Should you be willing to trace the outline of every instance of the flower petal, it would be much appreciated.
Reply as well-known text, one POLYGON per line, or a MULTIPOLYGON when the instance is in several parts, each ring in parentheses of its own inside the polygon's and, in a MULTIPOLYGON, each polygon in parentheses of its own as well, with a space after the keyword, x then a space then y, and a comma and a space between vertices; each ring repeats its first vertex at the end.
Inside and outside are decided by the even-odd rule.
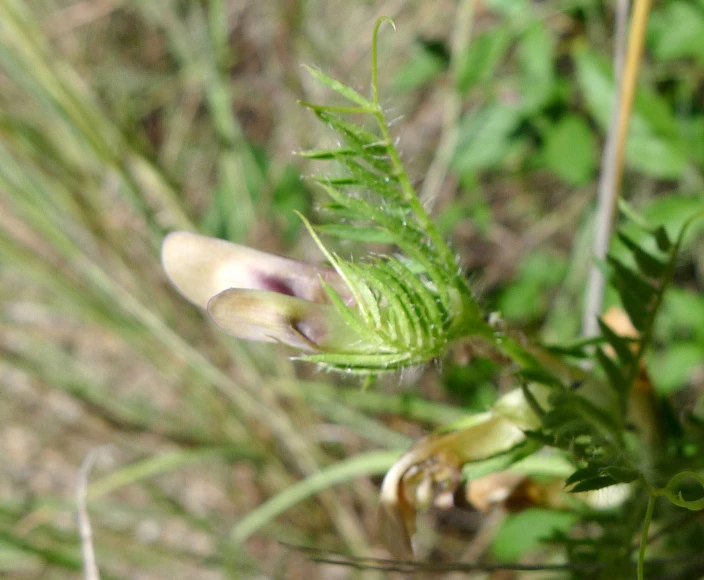
POLYGON ((227 289, 214 296, 207 304, 208 313, 218 326, 227 333, 236 337, 247 340, 282 343, 297 349, 309 352, 318 352, 330 349, 343 349, 352 345, 358 339, 333 306, 321 304, 282 294, 258 290, 238 289, 227 289))
POLYGON ((162 245, 162 261, 165 271, 176 288, 190 301, 205 308, 212 297, 229 288, 259 289, 296 297, 315 302, 325 302, 327 297, 320 283, 320 276, 334 288, 345 300, 349 300, 349 292, 337 273, 332 269, 285 258, 222 240, 182 231, 169 233, 162 245))
MULTIPOLYGON (((379 527, 380 538, 395 556, 408 558, 412 553, 411 539, 415 531, 416 512, 423 506, 419 503, 418 485, 428 479, 437 483, 443 479, 450 483, 454 473, 458 473, 464 464, 485 459, 511 450, 526 439, 525 430, 535 428, 541 423, 527 402, 521 389, 517 389, 508 393, 498 400, 490 411, 473 416, 466 424, 450 432, 431 435, 416 442, 388 471, 383 481, 380 494, 379 527)), ((534 389, 534 395, 541 400, 547 397, 547 391, 534 389)), ((428 504, 427 498, 423 503, 428 504)))

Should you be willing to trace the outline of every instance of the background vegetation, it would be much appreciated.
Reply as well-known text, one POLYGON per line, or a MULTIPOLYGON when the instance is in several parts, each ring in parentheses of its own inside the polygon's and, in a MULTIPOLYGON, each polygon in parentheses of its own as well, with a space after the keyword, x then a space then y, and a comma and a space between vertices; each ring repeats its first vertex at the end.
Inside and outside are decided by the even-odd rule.
MULTIPOLYGON (((331 135, 296 101, 323 102, 329 96, 299 65, 309 63, 365 92, 369 84, 370 31, 378 14, 392 16, 398 32, 379 37, 381 97, 408 170, 461 259, 487 311, 499 310, 506 321, 551 344, 572 339, 579 333, 600 156, 612 98, 613 6, 596 1, 376 2, 301 1, 241 2, 3 0, 0 4, 0 448, 0 570, 18 578, 77 578, 82 568, 74 505, 80 465, 95 451, 88 502, 102 577, 248 577, 264 572, 274 577, 323 577, 354 572, 315 563, 280 542, 358 554, 373 546, 378 478, 360 477, 298 503, 279 517, 248 524, 258 531, 241 546, 243 516, 272 496, 296 500, 293 484, 329 465, 381 476, 396 453, 433 427, 487 407, 511 380, 491 358, 478 357, 468 366, 459 351, 437 366, 385 379, 371 391, 291 361, 287 350, 229 340, 168 286, 157 257, 161 239, 171 229, 190 229, 303 259, 322 259, 293 210, 317 219, 321 193, 299 176, 317 169, 292 153, 328 143, 331 135), (457 33, 468 5, 474 6, 472 35, 457 33)), ((674 233, 703 203, 704 183, 704 1, 657 2, 650 17, 646 50, 627 148, 624 196, 647 218, 674 233)), ((696 231, 688 238, 658 322, 647 365, 658 393, 671 402, 674 413, 704 417, 701 389, 704 345, 703 244, 696 231)), ((525 531, 537 521, 519 513, 485 544, 493 558, 514 561, 534 547, 525 531)), ((548 529, 570 526, 563 513, 542 514, 548 529)), ((337 248, 347 256, 360 252, 352 243, 337 248)), ((535 561, 550 561, 549 547, 535 561)))

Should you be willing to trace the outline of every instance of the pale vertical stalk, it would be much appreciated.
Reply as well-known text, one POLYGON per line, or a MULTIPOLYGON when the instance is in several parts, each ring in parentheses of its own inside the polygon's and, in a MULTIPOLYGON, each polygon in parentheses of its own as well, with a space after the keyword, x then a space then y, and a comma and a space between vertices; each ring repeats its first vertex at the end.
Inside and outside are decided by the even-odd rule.
MULTIPOLYGON (((643 51, 647 20, 652 0, 636 0, 632 16, 627 49, 625 49, 626 23, 628 8, 628 0, 618 0, 616 17, 617 23, 615 55, 615 76, 616 82, 615 93, 619 105, 613 107, 606 144, 602 160, 602 170, 600 178, 593 248, 593 259, 603 260, 607 253, 612 231, 617 200, 622 177, 625 147, 629 121, 635 94, 636 83, 643 51)), ((584 337, 598 334, 597 317, 602 308, 605 283, 604 277, 596 265, 592 265, 589 274, 582 327, 584 337)))
POLYGON ((92 530, 87 511, 87 500, 88 478, 94 462, 97 450, 93 450, 87 455, 80 468, 76 491, 77 516, 81 547, 84 575, 85 580, 99 580, 100 578, 95 556, 93 543, 92 530))

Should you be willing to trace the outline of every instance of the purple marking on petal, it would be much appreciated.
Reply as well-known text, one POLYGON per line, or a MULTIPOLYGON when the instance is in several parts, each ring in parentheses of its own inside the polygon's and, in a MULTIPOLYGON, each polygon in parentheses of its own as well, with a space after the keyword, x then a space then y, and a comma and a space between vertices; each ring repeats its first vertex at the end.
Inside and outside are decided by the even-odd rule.
MULTIPOLYGON (((311 347, 317 350, 319 349, 317 342, 312 335, 315 332, 310 323, 306 323, 305 321, 301 320, 291 321, 291 328, 310 344, 311 347)), ((316 338, 320 340, 321 336, 316 338)))
POLYGON ((279 278, 272 276, 268 276, 264 274, 258 274, 260 289, 273 292, 284 295, 292 296, 296 296, 294 291, 286 282, 279 278))

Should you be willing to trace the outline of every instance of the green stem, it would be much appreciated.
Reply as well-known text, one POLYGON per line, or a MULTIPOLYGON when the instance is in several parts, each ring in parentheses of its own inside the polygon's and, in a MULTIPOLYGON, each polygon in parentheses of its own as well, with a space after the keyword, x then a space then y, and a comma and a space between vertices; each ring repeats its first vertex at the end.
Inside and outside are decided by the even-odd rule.
POLYGON ((638 580, 644 580, 644 572, 645 552, 647 543, 649 527, 652 519, 655 501, 655 496, 651 493, 649 493, 649 500, 643 524, 638 560, 637 576, 638 580))
POLYGON ((394 26, 393 21, 387 17, 380 17, 375 24, 372 40, 372 102, 374 109, 372 113, 376 119, 384 142, 387 146, 387 151, 402 190, 403 198, 415 215, 419 224, 427 233, 443 260, 445 266, 451 269, 456 268, 455 258, 453 254, 431 218, 425 210, 419 199, 418 195, 411 183, 406 172, 397 150, 393 143, 383 111, 379 104, 378 93, 378 64, 377 55, 378 33, 379 28, 383 22, 388 21, 394 26))
POLYGON ((385 22, 389 22, 395 31, 395 25, 392 19, 386 16, 381 16, 376 22, 373 30, 371 54, 372 58, 372 100, 374 107, 374 109, 379 110, 378 90, 378 61, 377 57, 378 51, 378 32, 381 25, 385 22))

